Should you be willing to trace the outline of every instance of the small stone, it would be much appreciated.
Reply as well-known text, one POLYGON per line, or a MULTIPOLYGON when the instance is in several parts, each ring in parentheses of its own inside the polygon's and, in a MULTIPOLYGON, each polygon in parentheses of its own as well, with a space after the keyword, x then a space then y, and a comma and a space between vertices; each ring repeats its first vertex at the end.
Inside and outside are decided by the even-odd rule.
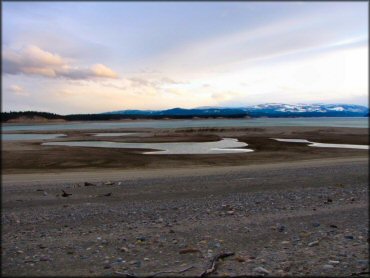
POLYGON ((96 185, 88 182, 84 182, 84 186, 96 186, 96 185))
POLYGON ((227 212, 228 215, 233 215, 234 213, 234 211, 232 210, 230 210, 228 211, 227 212))
POLYGON ((331 224, 330 227, 333 228, 339 228, 335 225, 331 224))
POLYGON ((289 241, 282 241, 281 244, 289 244, 291 242, 289 241))
POLYGON ((121 247, 120 250, 120 251, 124 252, 128 252, 129 250, 129 249, 125 247, 121 247))
POLYGON ((339 261, 333 260, 329 260, 329 264, 334 264, 335 265, 341 263, 339 261))
POLYGON ((325 266, 324 264, 322 268, 327 270, 335 268, 332 266, 334 265, 325 264, 325 266))
POLYGON ((183 249, 179 251, 179 254, 183 254, 194 253, 200 252, 200 251, 199 249, 191 248, 186 248, 188 249, 183 249))
POLYGON ((259 273, 267 275, 270 274, 270 273, 271 272, 266 269, 262 267, 257 267, 253 269, 253 271, 259 273))
POLYGON ((361 260, 357 260, 357 263, 364 265, 370 264, 369 263, 369 261, 367 260, 363 260, 359 259, 361 260))
POLYGON ((283 232, 284 231, 286 227, 283 225, 279 225, 278 224, 277 229, 279 232, 283 232))
POLYGON ((43 193, 44 196, 48 196, 48 194, 45 190, 43 193))
POLYGON ((108 181, 103 184, 107 185, 113 185, 114 183, 110 181, 108 181))
POLYGON ((149 261, 150 259, 146 257, 145 256, 144 261, 149 261))
POLYGON ((353 240, 355 238, 351 235, 347 235, 343 237, 347 239, 353 240))
POLYGON ((236 261, 241 262, 245 262, 246 261, 245 258, 239 256, 235 258, 236 261))
POLYGON ((111 267, 112 266, 108 264, 104 266, 104 269, 110 269, 111 267))
POLYGON ((315 227, 319 227, 320 225, 320 223, 313 223, 312 226, 315 227))
POLYGON ((143 236, 140 236, 136 238, 137 240, 142 242, 146 240, 147 239, 143 236))
POLYGON ((42 258, 41 256, 39 260, 42 261, 49 261, 50 259, 50 258, 46 256, 42 256, 42 258))
POLYGON ((319 244, 319 241, 314 241, 309 243, 308 244, 309 247, 315 246, 319 244))

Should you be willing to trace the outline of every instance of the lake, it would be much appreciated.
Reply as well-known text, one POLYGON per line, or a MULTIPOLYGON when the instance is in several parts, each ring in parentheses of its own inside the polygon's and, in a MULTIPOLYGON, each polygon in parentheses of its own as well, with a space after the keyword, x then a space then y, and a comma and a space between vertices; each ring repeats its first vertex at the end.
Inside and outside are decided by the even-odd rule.
POLYGON ((66 136, 65 134, 2 134, 1 137, 2 140, 5 141, 25 140, 42 140, 53 139, 61 137, 66 136))
POLYGON ((2 131, 29 131, 72 130, 105 129, 132 128, 188 128, 192 127, 196 128, 211 127, 258 127, 281 126, 295 126, 318 127, 341 127, 364 128, 369 128, 368 117, 346 117, 322 117, 318 118, 265 118, 243 119, 221 119, 199 120, 159 120, 143 121, 121 122, 79 122, 56 124, 29 124, 25 125, 13 124, 2 124, 2 131))

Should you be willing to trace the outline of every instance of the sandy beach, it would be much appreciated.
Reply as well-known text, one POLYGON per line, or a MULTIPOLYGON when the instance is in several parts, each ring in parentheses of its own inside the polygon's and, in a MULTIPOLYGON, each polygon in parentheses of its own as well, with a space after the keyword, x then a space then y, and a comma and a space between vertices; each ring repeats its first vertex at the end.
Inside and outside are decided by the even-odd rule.
MULTIPOLYGON (((305 139, 315 141, 333 143, 368 144, 368 129, 326 128, 232 128, 201 130, 137 130, 148 134, 129 138, 109 138, 118 141, 199 141, 216 140, 221 137, 233 137, 245 142, 256 152, 243 154, 148 156, 141 154, 139 150, 80 148, 40 146, 40 141, 3 142, 2 205, 2 275, 55 276, 96 276, 107 275, 133 277, 152 276, 221 276, 253 275, 291 276, 310 275, 336 276, 365 275, 369 272, 368 233, 369 222, 368 207, 368 150, 311 148, 305 145, 272 141, 271 137, 305 139)), ((68 137, 61 140, 92 139, 83 132, 68 131, 68 137)))

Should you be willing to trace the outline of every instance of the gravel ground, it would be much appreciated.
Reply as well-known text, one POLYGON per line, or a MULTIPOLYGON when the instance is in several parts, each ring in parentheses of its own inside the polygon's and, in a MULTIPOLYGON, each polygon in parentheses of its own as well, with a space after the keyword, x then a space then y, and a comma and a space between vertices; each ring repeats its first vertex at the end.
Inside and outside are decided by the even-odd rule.
POLYGON ((182 175, 171 175, 171 169, 152 176, 132 175, 127 178, 108 181, 106 174, 100 181, 57 183, 17 183, 13 185, 8 180, 2 190, 2 274, 8 276, 99 276, 103 275, 128 276, 199 276, 207 269, 215 256, 229 251, 234 254, 216 262, 217 269, 209 276, 244 275, 299 276, 341 276, 360 275, 369 271, 368 159, 341 160, 329 162, 325 161, 315 163, 299 162, 253 167, 220 167, 216 172, 206 168, 197 169, 193 173, 185 171, 182 175), (70 196, 63 197, 62 189, 70 196))

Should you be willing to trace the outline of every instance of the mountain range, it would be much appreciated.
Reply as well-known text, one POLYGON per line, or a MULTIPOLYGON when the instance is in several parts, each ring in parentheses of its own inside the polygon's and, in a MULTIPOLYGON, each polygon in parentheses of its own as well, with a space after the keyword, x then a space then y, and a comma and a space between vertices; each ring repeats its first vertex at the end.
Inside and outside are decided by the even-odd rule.
POLYGON ((138 116, 167 117, 361 117, 369 115, 369 108, 364 106, 348 104, 294 104, 272 103, 266 103, 257 105, 233 108, 229 107, 200 107, 191 109, 175 108, 164 110, 121 110, 102 113, 103 114, 114 114, 138 116))

